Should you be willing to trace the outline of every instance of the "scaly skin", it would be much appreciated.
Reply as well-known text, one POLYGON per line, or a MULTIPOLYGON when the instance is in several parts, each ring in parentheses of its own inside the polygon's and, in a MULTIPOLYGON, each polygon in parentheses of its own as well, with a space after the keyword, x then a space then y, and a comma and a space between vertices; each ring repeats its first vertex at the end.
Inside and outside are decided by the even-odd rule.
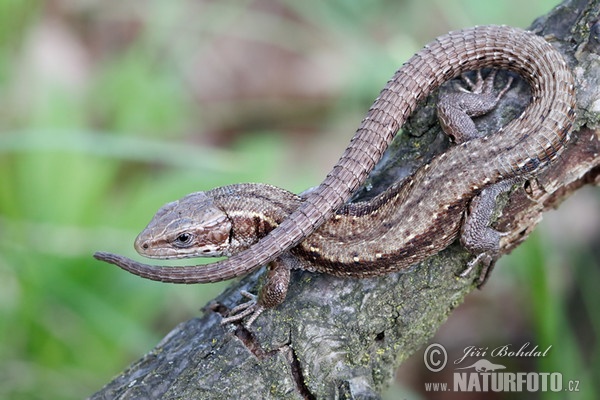
MULTIPOLYGON (((521 75, 532 87, 532 101, 522 115, 510 123, 500 132, 463 143, 434 158, 431 163, 421 168, 401 186, 393 204, 400 204, 404 216, 395 229, 403 233, 406 245, 394 256, 410 264, 445 247, 456 233, 466 201, 483 188, 499 181, 534 173, 553 159, 563 148, 574 119, 573 77, 561 55, 543 39, 520 29, 496 26, 472 28, 450 33, 437 39, 413 57, 392 77, 375 102, 337 165, 320 186, 310 194, 293 213, 256 244, 225 260, 208 265, 167 268, 146 265, 109 253, 95 253, 96 258, 115 264, 137 275, 153 280, 177 283, 197 283, 221 281, 245 274, 283 254, 318 229, 364 180, 398 130, 420 101, 444 82, 466 71, 489 67, 514 71, 521 75), (451 233, 436 234, 431 231, 451 233)), ((317 271, 336 273, 338 265, 331 268, 325 265, 317 271)), ((359 262, 371 262, 359 255, 359 262)), ((387 202, 380 207, 392 206, 387 202)))

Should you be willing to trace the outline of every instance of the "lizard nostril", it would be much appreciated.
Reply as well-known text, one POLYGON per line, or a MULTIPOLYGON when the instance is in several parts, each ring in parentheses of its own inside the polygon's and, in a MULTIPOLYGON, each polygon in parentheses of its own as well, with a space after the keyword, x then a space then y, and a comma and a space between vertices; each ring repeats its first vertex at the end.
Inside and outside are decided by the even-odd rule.
POLYGON ((142 248, 144 249, 148 249, 149 246, 147 242, 145 242, 142 244, 142 248))

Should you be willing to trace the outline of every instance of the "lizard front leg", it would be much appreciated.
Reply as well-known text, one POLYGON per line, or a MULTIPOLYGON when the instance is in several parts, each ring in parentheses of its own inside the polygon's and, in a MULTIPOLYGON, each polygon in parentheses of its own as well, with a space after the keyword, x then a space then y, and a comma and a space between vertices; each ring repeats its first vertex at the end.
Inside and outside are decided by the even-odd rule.
MULTIPOLYGON (((512 77, 509 77, 507 84, 502 88, 498 94, 494 94, 493 89, 496 70, 492 70, 484 80, 478 69, 475 82, 468 79, 466 75, 462 77, 470 90, 459 87, 460 92, 448 93, 440 97, 437 110, 440 123, 445 133, 458 144, 482 136, 473 122, 472 117, 486 114, 494 109, 503 95, 508 91, 512 82, 512 77)), ((466 212, 460 233, 460 241, 462 246, 475 256, 459 276, 465 277, 481 262, 483 267, 478 279, 478 284, 483 285, 497 257, 500 239, 505 234, 494 229, 489 226, 491 221, 498 196, 510 190, 512 186, 520 181, 518 178, 512 178, 489 186, 483 189, 478 196, 473 198, 466 212)))
POLYGON ((287 294, 290 277, 290 267, 286 261, 286 257, 282 256, 269 263, 266 278, 266 282, 260 290, 258 296, 252 294, 246 291, 241 291, 241 294, 250 300, 248 302, 241 304, 231 310, 228 317, 222 319, 221 325, 239 321, 249 316, 244 325, 247 329, 253 323, 264 310, 274 307, 280 304, 284 301, 287 294))

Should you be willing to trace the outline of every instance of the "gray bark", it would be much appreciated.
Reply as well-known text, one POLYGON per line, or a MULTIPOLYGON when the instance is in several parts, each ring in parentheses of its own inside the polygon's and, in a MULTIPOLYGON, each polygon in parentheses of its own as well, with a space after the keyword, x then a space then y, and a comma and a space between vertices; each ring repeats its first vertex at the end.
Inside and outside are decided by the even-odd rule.
MULTIPOLYGON (((456 244, 408 271, 370 279, 344 279, 299 271, 293 272, 288 297, 282 305, 261 315, 250 330, 237 326, 220 326, 221 314, 242 301, 239 291, 243 289, 257 293, 261 272, 255 273, 234 284, 207 306, 203 316, 180 324, 153 349, 94 395, 91 399, 192 399, 271 398, 300 399, 377 398, 402 362, 431 338, 450 313, 475 286, 476 270, 468 279, 456 278, 469 259, 469 254, 456 244)), ((562 51, 576 75, 578 104, 577 125, 566 150, 555 163, 510 196, 497 222, 497 229, 511 233, 502 242, 502 253, 507 253, 526 239, 546 210, 554 208, 584 184, 597 184, 600 180, 600 150, 598 101, 600 97, 600 28, 595 25, 600 13, 598 1, 573 0, 566 2, 533 23, 531 29, 547 38, 562 51)), ((393 181, 403 178, 430 156, 443 150, 449 144, 441 133, 435 117, 434 106, 438 95, 432 95, 414 115, 370 178, 367 187, 356 196, 364 198, 384 189, 393 181)), ((479 130, 487 132, 503 125, 517 114, 528 100, 528 89, 523 82, 508 92, 499 109, 478 121, 479 130)))

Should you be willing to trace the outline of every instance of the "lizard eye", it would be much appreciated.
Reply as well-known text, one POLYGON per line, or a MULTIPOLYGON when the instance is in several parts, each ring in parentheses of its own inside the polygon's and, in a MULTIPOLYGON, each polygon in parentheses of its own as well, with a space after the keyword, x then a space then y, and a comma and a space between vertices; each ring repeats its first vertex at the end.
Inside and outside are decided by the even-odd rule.
POLYGON ((177 247, 183 248, 188 247, 192 244, 193 236, 192 234, 188 233, 181 233, 181 234, 177 236, 173 244, 177 247))

